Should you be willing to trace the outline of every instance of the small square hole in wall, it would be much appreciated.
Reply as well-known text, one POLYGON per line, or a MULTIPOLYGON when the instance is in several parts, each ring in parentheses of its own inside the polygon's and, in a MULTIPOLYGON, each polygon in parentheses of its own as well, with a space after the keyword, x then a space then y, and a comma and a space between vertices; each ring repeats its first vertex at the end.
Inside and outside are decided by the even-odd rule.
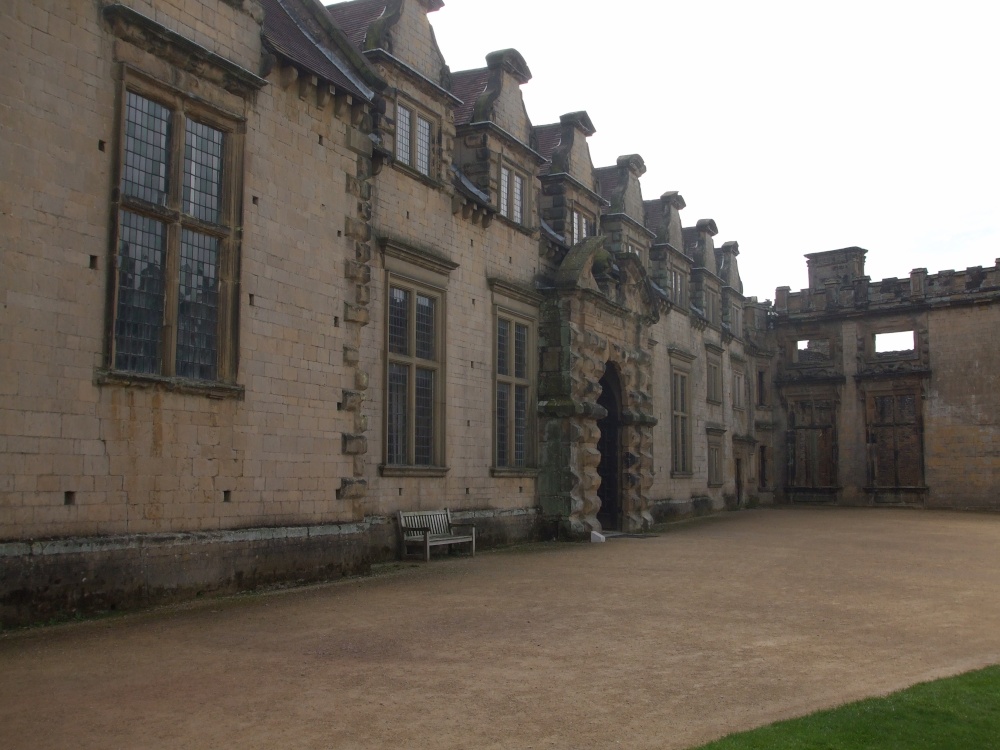
POLYGON ((341 237, 342 235, 342 230, 337 230, 337 237, 341 237))
POLYGON ((474 247, 474 239, 470 239, 470 247, 474 247))
POLYGON ((251 293, 250 295, 249 293, 249 306, 254 306, 255 304, 255 295, 251 293))
POLYGON ((523 493, 523 486, 519 486, 519 493, 523 493))
POLYGON ((334 326, 335 328, 339 327, 339 316, 335 316, 334 319, 334 326))
POLYGON ((68 506, 75 505, 76 501, 76 495, 75 491, 64 491, 64 505, 68 506))
POLYGON ((470 494, 470 488, 466 487, 468 488, 465 488, 465 494, 470 494))
POLYGON ((509 256, 509 263, 512 264, 512 256, 509 256))
POLYGON ((98 256, 94 255, 89 255, 89 268, 92 270, 98 270, 98 256))
POLYGON ((403 489, 401 488, 399 488, 398 491, 399 496, 402 496, 403 492, 403 489))
POLYGON ((408 210, 406 213, 406 218, 409 219, 410 217, 410 213, 408 210))
POLYGON ((259 204, 259 197, 257 196, 252 196, 252 204, 256 206, 257 205, 259 204))
POLYGON ((99 140, 98 143, 98 147, 99 151, 104 152, 106 149, 106 142, 103 140, 99 140))
POLYGON ((324 137, 321 133, 318 137, 318 142, 320 146, 324 145, 324 137))
POLYGON ((230 503, 231 501, 231 491, 229 490, 224 490, 223 493, 223 502, 226 503, 230 503))

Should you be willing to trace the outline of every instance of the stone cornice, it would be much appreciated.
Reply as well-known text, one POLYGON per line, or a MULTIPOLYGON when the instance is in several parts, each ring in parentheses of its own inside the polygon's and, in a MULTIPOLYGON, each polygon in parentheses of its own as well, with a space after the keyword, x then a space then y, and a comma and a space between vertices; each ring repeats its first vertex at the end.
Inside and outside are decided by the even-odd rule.
POLYGON ((674 346, 667 347, 670 358, 679 360, 690 363, 695 361, 696 355, 674 346))
POLYGON ((261 89, 268 82, 252 72, 190 40, 129 7, 118 3, 104 6, 102 13, 111 26, 115 36, 161 57, 177 67, 196 74, 217 84, 230 93, 246 97, 261 89))
POLYGON ((490 277, 487 280, 491 289, 495 292, 527 304, 538 305, 544 301, 545 297, 532 288, 518 282, 511 281, 496 277, 490 277))
POLYGON ((377 238, 378 245, 386 255, 416 266, 447 276, 452 271, 458 268, 459 264, 442 255, 435 251, 417 247, 403 240, 387 236, 377 238))
POLYGON ((414 68, 382 48, 368 50, 364 52, 365 57, 373 62, 385 62, 390 64, 419 85, 423 86, 440 98, 448 100, 452 106, 463 104, 462 100, 440 85, 418 71, 414 68))
POLYGON ((491 121, 478 121, 459 126, 456 129, 458 137, 472 132, 476 132, 482 130, 487 130, 499 136, 510 144, 515 146, 533 158, 539 166, 540 165, 547 163, 547 159, 508 131, 502 128, 491 121))
POLYGON ((656 233, 648 228, 640 222, 627 214, 622 212, 602 214, 601 219, 602 226, 606 221, 620 221, 628 224, 637 229, 644 234, 651 238, 656 238, 656 233))

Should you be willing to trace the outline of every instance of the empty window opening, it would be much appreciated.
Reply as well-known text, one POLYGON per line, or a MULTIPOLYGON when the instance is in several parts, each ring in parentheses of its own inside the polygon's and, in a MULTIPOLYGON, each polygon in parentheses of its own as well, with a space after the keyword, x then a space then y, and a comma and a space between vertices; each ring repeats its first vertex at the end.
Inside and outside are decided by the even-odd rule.
POLYGON ((223 493, 223 502, 226 503, 230 503, 231 501, 231 491, 229 490, 224 490, 223 493))
POLYGON ((913 330, 875 334, 875 353, 880 354, 895 352, 902 352, 913 351, 915 347, 915 338, 913 330))
POLYGON ((64 491, 64 505, 70 506, 76 504, 76 495, 75 491, 64 491))
POLYGON ((830 357, 830 339, 797 339, 796 349, 794 355, 794 361, 801 363, 820 361, 827 361, 830 357))

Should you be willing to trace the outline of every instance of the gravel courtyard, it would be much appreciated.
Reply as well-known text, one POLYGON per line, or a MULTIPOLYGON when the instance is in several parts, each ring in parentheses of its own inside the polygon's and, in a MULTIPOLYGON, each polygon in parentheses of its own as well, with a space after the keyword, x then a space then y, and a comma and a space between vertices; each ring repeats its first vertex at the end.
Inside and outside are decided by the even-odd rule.
POLYGON ((110 619, 0 634, 0 748, 684 748, 738 730, 1000 661, 1000 516, 879 509, 794 508, 733 513, 676 525, 655 537, 610 539, 606 544, 549 544, 381 567, 375 576, 289 591, 209 601, 110 619))

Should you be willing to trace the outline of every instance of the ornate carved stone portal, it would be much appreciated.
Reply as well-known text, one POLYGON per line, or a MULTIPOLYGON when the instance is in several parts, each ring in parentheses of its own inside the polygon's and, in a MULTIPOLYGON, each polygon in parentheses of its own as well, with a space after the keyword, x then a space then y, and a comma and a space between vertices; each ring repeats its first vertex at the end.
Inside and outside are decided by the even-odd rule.
POLYGON ((643 530, 651 524, 649 493, 652 482, 652 426, 656 424, 651 407, 652 358, 647 350, 650 326, 658 320, 661 304, 641 265, 625 254, 609 254, 602 238, 592 238, 572 248, 561 265, 548 299, 542 306, 541 345, 542 354, 539 395, 541 466, 540 493, 543 512, 568 536, 579 536, 601 528, 601 447, 618 452, 616 456, 606 458, 604 470, 614 472, 617 493, 613 524, 627 531, 643 530), (600 419, 607 424, 608 411, 602 403, 603 380, 608 369, 614 370, 613 383, 621 392, 614 395, 618 418, 613 425, 618 434, 610 447, 607 436, 601 445, 600 419))

